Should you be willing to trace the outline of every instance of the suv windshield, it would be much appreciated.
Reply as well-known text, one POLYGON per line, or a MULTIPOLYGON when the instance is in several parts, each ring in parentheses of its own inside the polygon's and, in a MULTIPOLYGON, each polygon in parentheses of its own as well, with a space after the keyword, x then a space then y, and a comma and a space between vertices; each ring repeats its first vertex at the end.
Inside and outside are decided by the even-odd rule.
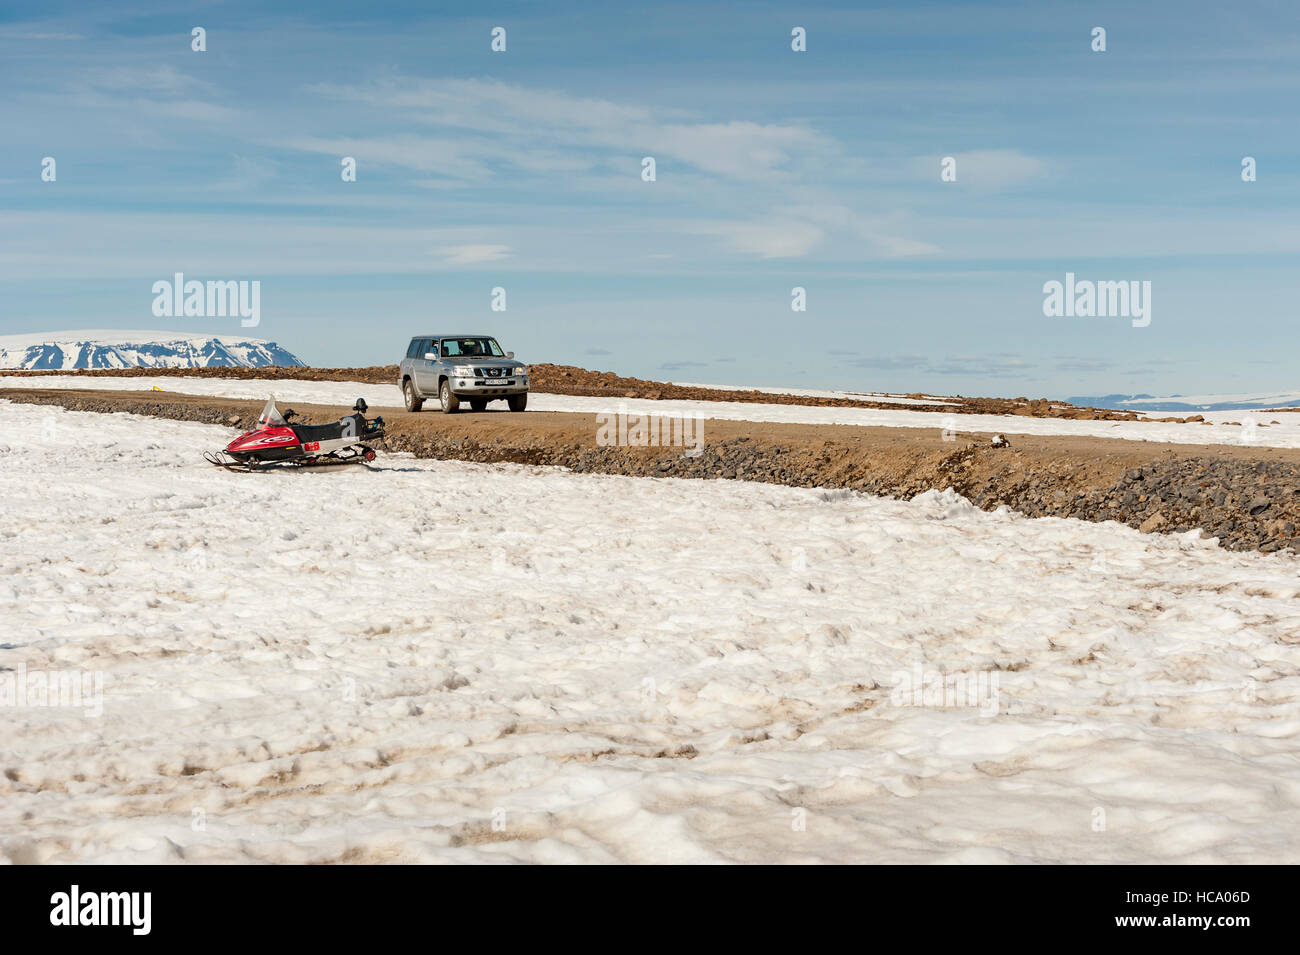
POLYGON ((462 338, 460 339, 443 339, 441 355, 445 357, 504 357, 504 353, 494 338, 462 338))

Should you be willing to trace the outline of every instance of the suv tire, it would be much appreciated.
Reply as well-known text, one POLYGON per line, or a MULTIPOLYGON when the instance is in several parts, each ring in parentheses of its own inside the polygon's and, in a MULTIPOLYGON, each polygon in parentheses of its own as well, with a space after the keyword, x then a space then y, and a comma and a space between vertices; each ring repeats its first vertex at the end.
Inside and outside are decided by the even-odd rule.
POLYGON ((484 398, 471 398, 469 402, 472 410, 475 412, 483 412, 486 410, 488 403, 488 399, 484 398))
POLYGON ((440 385, 440 389, 439 393, 442 412, 448 414, 455 413, 459 410, 460 402, 458 398, 452 393, 448 379, 443 379, 440 385))
POLYGON ((526 410, 528 396, 526 392, 522 394, 514 395, 507 397, 509 409, 513 412, 522 412, 526 410))
POLYGON ((406 410, 410 412, 418 412, 422 409, 423 399, 416 396, 413 385, 409 378, 404 380, 402 388, 406 410))

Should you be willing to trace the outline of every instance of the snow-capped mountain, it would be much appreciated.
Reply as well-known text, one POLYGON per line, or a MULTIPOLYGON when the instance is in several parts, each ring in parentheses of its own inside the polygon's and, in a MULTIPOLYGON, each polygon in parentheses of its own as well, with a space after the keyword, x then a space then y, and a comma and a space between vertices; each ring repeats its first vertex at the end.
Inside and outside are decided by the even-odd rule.
POLYGON ((304 362, 274 342, 235 335, 147 331, 80 330, 20 335, 0 336, 0 369, 56 370, 128 368, 132 367, 305 366, 304 362))
POLYGON ((1142 412, 1176 412, 1244 410, 1259 410, 1300 406, 1300 391, 1280 391, 1242 394, 1175 395, 1164 397, 1157 397, 1146 394, 1131 395, 1117 394, 1102 396, 1076 396, 1066 399, 1073 405, 1142 412))

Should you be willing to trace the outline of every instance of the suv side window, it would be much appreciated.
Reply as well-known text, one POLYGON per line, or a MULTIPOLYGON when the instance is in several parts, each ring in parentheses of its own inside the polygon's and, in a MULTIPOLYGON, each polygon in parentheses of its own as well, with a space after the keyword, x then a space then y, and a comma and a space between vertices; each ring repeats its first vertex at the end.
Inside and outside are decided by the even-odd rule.
POLYGON ((436 340, 429 340, 424 343, 424 353, 433 353, 436 359, 439 351, 438 346, 439 342, 436 340))
POLYGON ((419 349, 422 343, 420 339, 413 339, 408 348, 406 355, 407 358, 416 358, 419 354, 419 349))

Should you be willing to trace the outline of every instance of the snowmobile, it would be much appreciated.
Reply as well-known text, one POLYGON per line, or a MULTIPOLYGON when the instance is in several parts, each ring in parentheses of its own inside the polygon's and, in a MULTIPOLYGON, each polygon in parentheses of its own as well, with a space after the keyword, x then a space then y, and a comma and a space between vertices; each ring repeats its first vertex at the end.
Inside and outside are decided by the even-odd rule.
POLYGON ((366 419, 367 403, 359 398, 353 408, 354 414, 327 425, 294 424, 289 421, 297 414, 290 408, 281 414, 272 395, 263 409, 255 429, 239 436, 222 451, 205 453, 205 458, 212 464, 232 470, 251 471, 284 466, 311 467, 370 462, 375 460, 376 452, 369 444, 383 438, 385 434, 383 418, 366 419))

